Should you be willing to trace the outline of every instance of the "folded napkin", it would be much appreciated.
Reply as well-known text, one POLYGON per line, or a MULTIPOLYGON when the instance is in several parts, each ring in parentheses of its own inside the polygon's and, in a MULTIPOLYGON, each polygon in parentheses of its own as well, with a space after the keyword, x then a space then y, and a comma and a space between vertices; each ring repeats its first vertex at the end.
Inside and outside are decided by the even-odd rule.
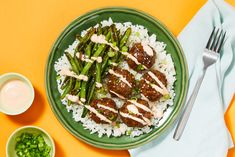
POLYGON ((188 96, 188 98, 191 94, 194 86, 198 77, 201 73, 202 65, 202 54, 212 30, 214 26, 222 28, 227 31, 227 36, 220 58, 217 63, 208 68, 208 69, 201 87, 189 120, 180 141, 175 141, 173 138, 173 134, 176 126, 174 126, 157 139, 139 148, 129 150, 132 157, 225 157, 229 148, 233 146, 230 136, 225 124, 224 118, 224 114, 234 94, 235 88, 235 11, 233 7, 221 0, 209 0, 192 19, 191 21, 181 33, 178 37, 179 40, 185 53, 189 68, 190 82, 188 96))

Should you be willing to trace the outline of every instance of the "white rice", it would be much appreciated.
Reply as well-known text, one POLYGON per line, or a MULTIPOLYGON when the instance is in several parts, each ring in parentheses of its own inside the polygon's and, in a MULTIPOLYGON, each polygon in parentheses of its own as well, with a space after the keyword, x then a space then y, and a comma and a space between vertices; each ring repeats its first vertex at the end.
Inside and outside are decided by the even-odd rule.
MULTIPOLYGON (((167 88, 170 94, 171 99, 165 100, 161 99, 157 102, 153 103, 152 105, 156 106, 156 112, 163 113, 163 116, 153 120, 155 127, 158 127, 164 123, 164 122, 170 114, 172 110, 173 100, 175 96, 174 87, 174 83, 176 79, 174 74, 176 74, 174 64, 172 60, 171 55, 167 53, 165 49, 167 45, 163 42, 157 41, 157 35, 153 34, 149 36, 147 29, 140 25, 134 25, 130 22, 123 23, 114 23, 118 30, 123 34, 127 28, 131 27, 132 31, 127 44, 130 47, 135 43, 144 41, 152 47, 157 53, 156 60, 154 68, 165 74, 167 81, 167 88)), ((67 100, 63 98, 62 102, 66 107, 68 112, 71 112, 73 117, 76 122, 81 122, 85 129, 90 130, 91 134, 97 133, 100 138, 104 135, 107 135, 108 137, 113 136, 117 137, 126 134, 131 136, 129 137, 135 137, 145 133, 149 132, 153 129, 148 126, 141 128, 135 128, 129 127, 123 123, 118 126, 112 126, 108 124, 98 124, 91 120, 88 115, 84 118, 81 117, 83 109, 83 107, 76 104, 67 105, 67 100)), ((70 68, 70 65, 65 55, 62 55, 55 64, 54 67, 58 75, 60 70, 65 67, 70 68)), ((73 44, 68 47, 65 51, 73 55, 75 51, 75 48, 79 42, 77 39, 73 44)), ((121 67, 127 69, 133 74, 134 74, 136 79, 140 79, 141 75, 136 73, 136 72, 129 68, 127 64, 124 61, 121 67)), ((111 18, 108 19, 101 22, 103 28, 105 26, 110 26, 113 22, 111 18)), ((59 92, 62 93, 62 90, 60 88, 64 78, 62 75, 58 80, 57 78, 58 88, 59 92)), ((122 107, 123 101, 117 98, 112 98, 116 103, 118 108, 122 107)), ((85 35, 88 29, 81 32, 81 36, 85 35)), ((109 93, 106 97, 110 97, 109 93)), ((94 27, 98 27, 98 23, 97 25, 94 27)))

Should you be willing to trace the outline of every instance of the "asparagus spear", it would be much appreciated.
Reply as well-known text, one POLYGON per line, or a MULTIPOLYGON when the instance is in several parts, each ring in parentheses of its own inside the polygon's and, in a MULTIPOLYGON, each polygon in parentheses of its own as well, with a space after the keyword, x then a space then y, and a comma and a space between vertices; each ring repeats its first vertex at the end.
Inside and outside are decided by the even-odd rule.
POLYGON ((114 46, 118 46, 119 45, 119 41, 116 28, 114 24, 112 24, 111 27, 111 41, 114 45, 115 42, 116 45, 114 46))
POLYGON ((86 92, 87 88, 86 85, 87 87, 87 82, 85 81, 83 81, 81 86, 80 97, 81 99, 85 99, 86 101, 86 92))
POLYGON ((77 57, 75 52, 74 55, 74 59, 75 65, 76 65, 78 70, 81 71, 82 69, 82 65, 79 59, 77 57))
MULTIPOLYGON (((98 57, 102 51, 106 48, 107 45, 105 44, 101 44, 101 46, 100 44, 98 48, 93 55, 93 57, 98 57)), ((84 75, 87 74, 87 73, 92 65, 93 63, 88 62, 87 64, 86 62, 86 64, 82 70, 81 73, 82 74, 84 75)), ((106 36, 106 40, 108 41, 110 37, 111 33, 112 32, 108 32, 108 34, 106 36)))
POLYGON ((61 94, 61 99, 64 99, 67 94, 72 90, 73 86, 73 79, 74 78, 70 77, 68 86, 66 87, 62 95, 61 94))
POLYGON ((109 30, 109 26, 106 26, 102 28, 102 34, 107 34, 109 30))
MULTIPOLYGON (((77 66, 73 57, 67 52, 65 52, 65 54, 71 65, 73 71, 77 74, 79 74, 79 70, 77 66)), ((80 86, 80 80, 76 80, 75 83, 74 89, 72 90, 76 91, 79 90, 80 86)))
POLYGON ((131 28, 128 28, 125 32, 120 41, 119 49, 120 48, 121 48, 125 45, 128 40, 129 37, 131 33, 131 28))
POLYGON ((61 87, 62 90, 66 88, 65 87, 68 85, 69 79, 68 75, 67 77, 66 75, 65 79, 64 79, 62 84, 61 87))
POLYGON ((97 83, 101 83, 101 63, 96 63, 96 81, 97 83))
POLYGON ((76 48, 76 52, 78 52, 82 50, 88 41, 95 32, 96 31, 95 28, 92 27, 87 33, 80 41, 76 48))
POLYGON ((65 52, 65 54, 71 66, 73 71, 77 74, 79 73, 79 70, 75 62, 73 57, 71 56, 72 55, 67 52, 65 52))
MULTIPOLYGON (((93 97, 95 89, 95 81, 96 80, 92 79, 90 85, 91 83, 91 85, 88 91, 87 100, 86 105, 90 104, 91 101, 93 97)), ((84 118, 88 112, 88 109, 84 107, 83 109, 82 116, 80 117, 84 118)))
POLYGON ((81 41, 82 39, 82 38, 79 33, 78 35, 77 33, 76 38, 77 40, 81 41))
POLYGON ((85 50, 85 52, 86 56, 90 57, 91 55, 92 47, 94 43, 90 42, 87 46, 85 50))

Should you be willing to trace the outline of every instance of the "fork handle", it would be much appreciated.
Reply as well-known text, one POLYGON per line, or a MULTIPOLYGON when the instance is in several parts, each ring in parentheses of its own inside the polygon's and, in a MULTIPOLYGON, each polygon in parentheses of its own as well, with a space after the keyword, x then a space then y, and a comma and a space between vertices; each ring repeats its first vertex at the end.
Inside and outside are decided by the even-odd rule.
POLYGON ((193 107, 195 101, 199 91, 201 85, 206 72, 206 70, 207 69, 203 68, 203 72, 201 76, 198 79, 195 86, 193 91, 189 99, 183 112, 177 125, 176 129, 174 133, 173 138, 178 141, 183 133, 184 130, 188 120, 193 107))

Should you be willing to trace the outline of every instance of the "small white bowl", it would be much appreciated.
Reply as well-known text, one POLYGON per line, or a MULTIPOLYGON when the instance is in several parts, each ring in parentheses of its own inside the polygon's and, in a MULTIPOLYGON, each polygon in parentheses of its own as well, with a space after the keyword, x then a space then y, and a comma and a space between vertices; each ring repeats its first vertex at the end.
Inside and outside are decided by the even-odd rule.
MULTIPOLYGON (((18 73, 6 73, 0 76, 0 92, 1 90, 1 86, 6 83, 6 82, 10 80, 17 79, 22 81, 27 84, 30 89, 31 96, 28 102, 27 101, 27 105, 26 103, 23 108, 21 108, 17 111, 6 111, 5 109, 1 108, 2 105, 0 104, 0 113, 1 112, 8 115, 16 115, 20 114, 24 112, 32 105, 34 98, 35 94, 34 96, 34 89, 30 81, 24 76, 18 73)), ((3 102, 0 102, 1 103, 3 102)))

